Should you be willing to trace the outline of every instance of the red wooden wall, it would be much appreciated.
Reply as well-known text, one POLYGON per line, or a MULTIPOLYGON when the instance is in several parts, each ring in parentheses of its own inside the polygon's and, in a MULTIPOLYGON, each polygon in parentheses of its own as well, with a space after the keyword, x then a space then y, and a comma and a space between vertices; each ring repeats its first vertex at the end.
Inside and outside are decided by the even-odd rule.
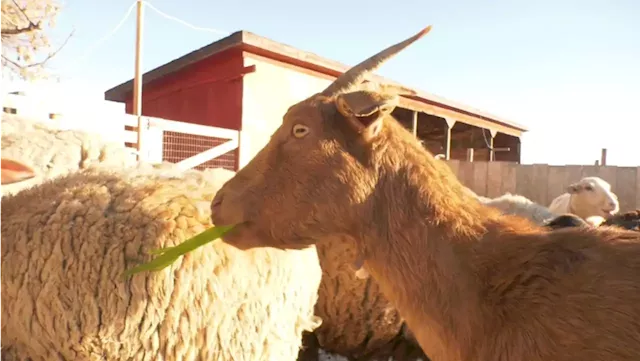
MULTIPOLYGON (((142 115, 197 124, 239 130, 241 125, 242 115, 242 91, 243 87, 242 76, 244 70, 242 52, 238 49, 230 49, 144 85, 142 101, 142 115)), ((222 139, 183 133, 164 131, 164 142, 163 161, 177 162, 204 151, 227 140, 222 139)), ((236 170, 237 151, 232 151, 222 156, 205 163, 195 168, 218 167, 236 170)), ((132 114, 132 94, 128 93, 126 104, 126 112, 132 114)))

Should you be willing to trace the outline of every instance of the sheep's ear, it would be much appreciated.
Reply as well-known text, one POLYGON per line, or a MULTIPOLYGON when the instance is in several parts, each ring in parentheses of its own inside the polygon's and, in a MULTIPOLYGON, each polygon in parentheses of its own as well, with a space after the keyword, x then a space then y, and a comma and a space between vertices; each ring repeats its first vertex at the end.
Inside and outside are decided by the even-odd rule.
POLYGON ((567 188, 567 192, 570 194, 575 194, 581 192, 583 188, 582 184, 578 183, 572 183, 574 184, 570 184, 567 188))
POLYGON ((20 162, 11 159, 5 158, 1 158, 1 184, 4 185, 15 183, 29 179, 34 178, 36 175, 32 168, 20 162))
POLYGON ((390 114, 398 104, 399 98, 397 94, 393 92, 379 92, 364 90, 359 90, 349 93, 339 94, 335 99, 335 104, 338 110, 346 119, 350 127, 366 141, 371 141, 377 137, 382 129, 384 118, 390 114))

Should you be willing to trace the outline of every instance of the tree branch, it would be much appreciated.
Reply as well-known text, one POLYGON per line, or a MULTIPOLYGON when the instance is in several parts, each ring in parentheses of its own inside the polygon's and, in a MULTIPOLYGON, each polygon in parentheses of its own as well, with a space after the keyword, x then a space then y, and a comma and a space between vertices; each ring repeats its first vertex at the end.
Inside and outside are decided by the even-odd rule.
POLYGON ((34 23, 26 12, 26 10, 21 7, 15 0, 11 0, 15 6, 20 12, 28 23, 28 26, 24 27, 17 27, 13 29, 2 29, 3 35, 17 35, 30 32, 35 31, 41 30, 41 22, 34 23))
POLYGON ((29 16, 26 13, 25 9, 21 8, 17 2, 15 1, 17 0, 12 0, 13 3, 16 7, 22 13, 25 18, 30 24, 31 25, 35 25, 31 20, 29 16))
POLYGON ((35 64, 34 66, 39 66, 43 65, 52 58, 58 54, 66 45, 75 32, 74 28, 69 35, 58 49, 48 55, 44 60, 40 62, 35 64))
POLYGON ((28 26, 26 27, 10 29, 2 29, 2 36, 9 36, 32 32, 41 30, 41 28, 40 23, 36 24, 30 22, 28 26))
POLYGON ((12 60, 3 54, 2 53, 1 57, 4 62, 8 62, 9 63, 17 68, 23 69, 24 67, 16 62, 12 60))
MULTIPOLYGON (((13 64, 21 68, 21 69, 25 69, 35 67, 42 66, 52 58, 57 55, 68 42, 73 35, 75 31, 75 29, 74 29, 65 40, 61 46, 56 50, 48 55, 45 59, 39 62, 26 65, 22 65, 22 66, 13 61, 9 61, 13 64)), ((7 58, 4 56, 3 54, 3 58, 7 58)))
POLYGON ((57 0, 29 0, 22 6, 17 2, 21 0, 7 0, 5 5, 5 0, 2 0, 2 24, 5 29, 1 29, 0 33, 2 42, 2 65, 6 65, 7 71, 15 74, 24 79, 43 76, 49 77, 39 72, 45 70, 45 64, 54 57, 63 49, 74 34, 75 30, 72 31, 60 46, 56 48, 40 61, 34 58, 43 51, 52 49, 43 28, 47 18, 50 22, 55 18, 60 8, 53 5, 57 0))

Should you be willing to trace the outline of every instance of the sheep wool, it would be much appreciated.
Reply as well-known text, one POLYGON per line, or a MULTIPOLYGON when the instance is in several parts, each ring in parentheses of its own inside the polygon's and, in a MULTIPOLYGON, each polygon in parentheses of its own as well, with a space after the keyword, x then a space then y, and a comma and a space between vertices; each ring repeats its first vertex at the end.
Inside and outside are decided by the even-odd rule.
POLYGON ((12 194, 40 183, 45 180, 54 178, 75 170, 82 169, 98 164, 126 166, 131 166, 135 164, 135 155, 130 148, 126 148, 122 142, 115 142, 104 139, 103 135, 98 133, 75 129, 59 129, 55 123, 48 124, 36 119, 22 116, 2 113, 2 152, 3 156, 23 162, 35 170, 37 177, 23 182, 2 186, 2 195, 12 194))
POLYGON ((506 193, 498 197, 492 199, 484 197, 479 198, 480 202, 487 206, 495 208, 499 210, 504 214, 514 215, 529 219, 538 225, 542 225, 556 217, 548 208, 538 204, 521 195, 508 193, 506 193))
POLYGON ((268 248, 241 251, 218 240, 193 251, 161 271, 137 274, 127 279, 122 278, 122 271, 152 258, 148 251, 178 244, 211 226, 209 205, 219 187, 234 174, 221 169, 182 172, 148 166, 113 168, 103 166, 89 168, 52 179, 2 199, 1 231, 2 293, 1 337, 3 357, 34 361, 55 360, 220 360, 254 361, 297 360, 303 331, 313 331, 321 322, 313 313, 321 276, 316 250, 312 247, 301 250, 279 250, 268 248))

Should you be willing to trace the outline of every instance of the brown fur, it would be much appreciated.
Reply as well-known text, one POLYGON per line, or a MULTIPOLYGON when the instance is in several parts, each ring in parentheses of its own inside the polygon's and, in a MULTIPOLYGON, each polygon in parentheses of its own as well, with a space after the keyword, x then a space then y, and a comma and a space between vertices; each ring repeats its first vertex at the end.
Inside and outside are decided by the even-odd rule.
POLYGON ((328 237, 343 236, 356 240, 358 251, 364 256, 366 268, 390 302, 395 305, 427 355, 435 361, 570 360, 637 360, 640 354, 640 234, 613 228, 575 227, 549 231, 521 218, 504 215, 473 200, 446 164, 433 158, 412 135, 390 116, 394 97, 345 87, 346 94, 323 92, 292 106, 284 116, 283 123, 262 151, 219 191, 212 203, 212 216, 216 224, 242 224, 223 238, 240 249, 267 246, 281 248, 303 248, 328 237), (310 130, 301 137, 291 131, 302 125, 310 130), (353 126, 354 121, 360 122, 365 128, 353 126))
POLYGON ((640 209, 637 210, 615 215, 607 218, 600 226, 615 226, 631 230, 640 231, 640 209))
POLYGON ((546 223, 545 226, 552 229, 556 229, 569 227, 588 226, 612 226, 629 230, 640 231, 640 209, 636 210, 614 215, 601 220, 598 224, 592 224, 575 215, 571 214, 562 215, 555 218, 546 223))
POLYGON ((420 360, 427 361, 427 358, 414 340, 406 337, 402 332, 403 320, 396 309, 382 293, 376 281, 371 278, 364 280, 356 278, 351 265, 356 257, 356 248, 353 242, 342 237, 320 241, 316 247, 323 274, 318 294, 318 300, 315 307, 315 314, 323 320, 321 326, 314 331, 318 345, 326 351, 360 361, 369 360, 387 360, 390 355, 402 356, 401 361, 420 360))
POLYGON ((573 214, 563 214, 552 219, 544 224, 545 227, 552 229, 557 229, 569 227, 589 226, 591 225, 581 218, 573 214))

